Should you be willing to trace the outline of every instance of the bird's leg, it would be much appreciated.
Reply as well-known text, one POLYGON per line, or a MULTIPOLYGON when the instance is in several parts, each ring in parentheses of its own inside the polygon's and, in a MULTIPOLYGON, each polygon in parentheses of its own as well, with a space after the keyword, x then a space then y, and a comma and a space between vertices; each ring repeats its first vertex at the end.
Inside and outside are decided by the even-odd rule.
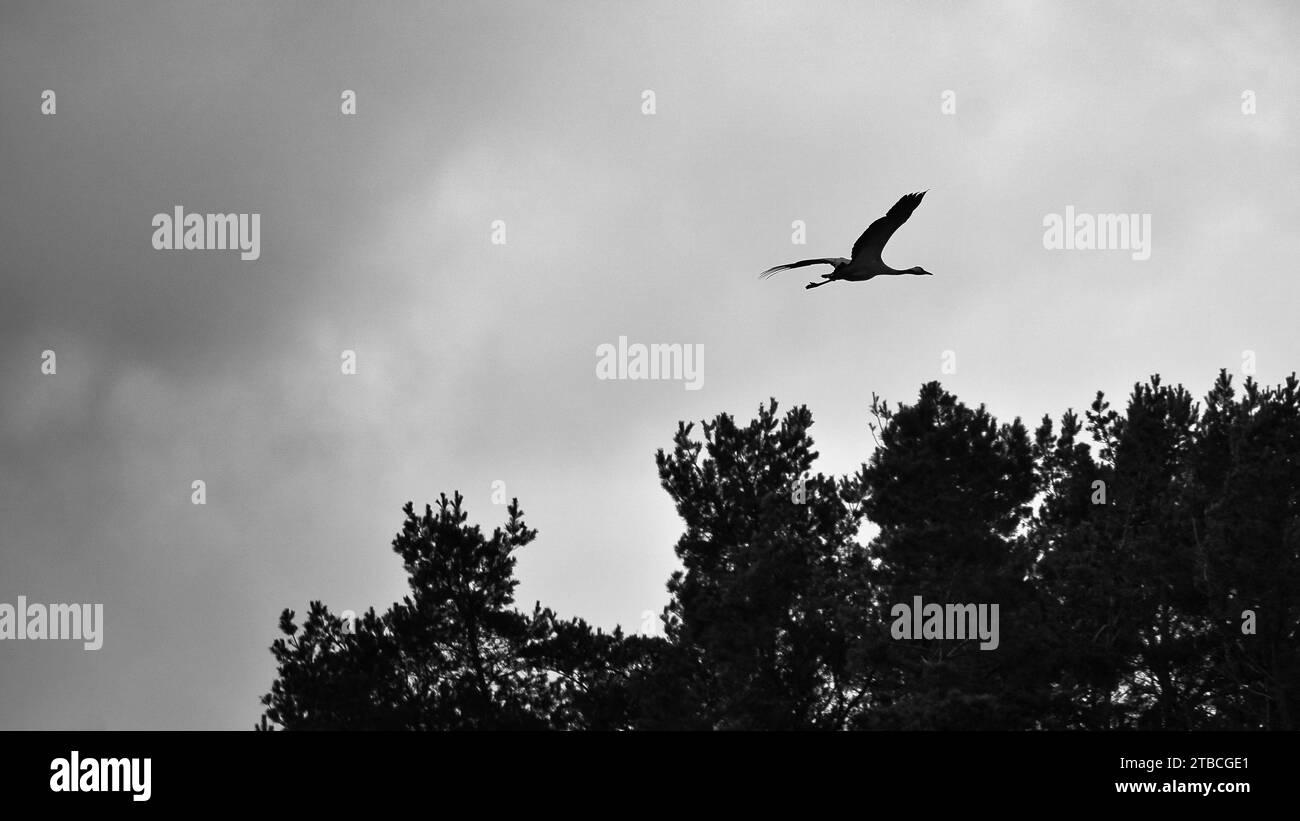
POLYGON ((828 284, 834 280, 829 279, 825 279, 819 282, 810 282, 806 285, 806 289, 810 289, 818 287, 822 285, 828 284))

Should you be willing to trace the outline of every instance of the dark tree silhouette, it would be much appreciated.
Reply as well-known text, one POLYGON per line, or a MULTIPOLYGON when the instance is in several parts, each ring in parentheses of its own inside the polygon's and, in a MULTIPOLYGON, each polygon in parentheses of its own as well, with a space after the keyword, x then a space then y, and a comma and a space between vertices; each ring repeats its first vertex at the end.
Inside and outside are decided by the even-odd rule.
MULTIPOLYGON (((1180 387, 1170 389, 1155 376, 1148 385, 1135 387, 1125 416, 1111 410, 1100 394, 1087 415, 1089 431, 1100 446, 1097 465, 1080 458, 1084 484, 1075 476, 1066 475, 1036 525, 1036 542, 1043 553, 1044 592, 1055 599, 1056 656, 1061 660, 1062 675, 1082 713, 1072 716, 1067 708, 1065 726, 1185 729, 1206 724, 1205 699, 1213 670, 1208 662, 1210 631, 1204 594, 1193 571, 1202 561, 1195 539, 1197 490, 1188 469, 1196 444, 1196 411, 1191 396, 1180 387)), ((1068 431, 1074 423, 1072 416, 1062 427, 1068 431)))
POLYGON ((871 407, 881 430, 880 445, 862 472, 867 517, 881 528, 869 548, 875 564, 876 599, 885 614, 893 603, 913 604, 915 595, 930 603, 998 604, 1000 616, 999 646, 993 651, 980 650, 978 640, 893 640, 885 624, 874 636, 872 662, 880 673, 872 710, 864 716, 862 726, 895 728, 986 729, 1030 727, 1038 714, 1037 617, 1029 576, 1033 559, 1018 531, 1027 519, 1036 487, 1032 447, 1021 421, 1001 426, 982 406, 972 410, 933 382, 922 387, 916 404, 892 410, 876 399, 871 407))
POLYGON ((516 499, 508 508, 508 522, 486 539, 477 526, 467 526, 460 493, 417 516, 410 502, 405 506, 406 522, 392 544, 407 572, 412 593, 381 617, 369 610, 350 633, 320 602, 313 602, 301 632, 287 609, 279 624, 288 638, 276 639, 271 648, 278 664, 278 677, 264 698, 267 720, 287 729, 541 729, 619 727, 628 725, 625 668, 634 668, 634 656, 648 641, 595 631, 580 620, 562 622, 538 604, 530 616, 513 609, 515 552, 533 541, 537 532, 526 527, 516 499))
POLYGON ((1300 575, 1300 384, 1293 373, 1284 384, 1264 391, 1247 379, 1241 398, 1235 400, 1228 376, 1222 372, 1199 423, 1202 445, 1194 466, 1202 488, 1203 523, 1193 535, 1205 560, 1200 569, 1211 608, 1206 617, 1215 626, 1219 649, 1213 660, 1218 674, 1208 707, 1224 726, 1266 729, 1300 730, 1300 575), (1241 613, 1254 610, 1256 634, 1243 634, 1241 613))
POLYGON ((1202 411, 1185 390, 1162 385, 1158 377, 1135 387, 1124 416, 1111 409, 1100 393, 1087 416, 1088 429, 1099 446, 1096 462, 1074 439, 1079 431, 1076 417, 1067 413, 1059 440, 1051 444, 1049 420, 1038 433, 1050 490, 1032 532, 1040 554, 1041 590, 1053 604, 1055 721, 1065 727, 1192 729, 1221 728, 1293 728, 1297 682, 1296 626, 1300 623, 1297 489, 1300 485, 1300 441, 1294 375, 1283 387, 1262 392, 1248 379, 1243 400, 1234 402, 1230 378, 1222 372, 1202 411), (1255 635, 1243 634, 1243 610, 1259 609, 1255 635))
POLYGON ((1300 679, 1300 389, 1295 376, 1268 390, 1247 379, 1239 397, 1223 371, 1203 404, 1156 377, 1135 387, 1122 414, 1099 393, 1086 413, 1044 418, 1032 437, 1018 419, 1007 425, 929 382, 912 405, 871 404, 880 445, 857 475, 839 478, 813 473, 812 416, 805 406, 778 415, 774 399, 743 427, 724 413, 701 427, 680 424, 672 451, 655 454, 660 478, 683 521, 661 639, 607 632, 535 605, 530 614, 513 607, 515 552, 535 539, 515 501, 490 537, 468 524, 459 493, 416 515, 411 503, 392 548, 403 560, 412 592, 382 615, 368 610, 352 631, 317 601, 300 627, 286 609, 272 652, 279 666, 259 728, 556 729, 1036 729, 1296 729, 1300 679), (891 606, 917 597, 934 604, 999 604, 999 647, 982 651, 977 638, 900 640, 891 636, 891 606), (858 533, 866 520, 879 530, 864 546, 858 533))
POLYGON ((661 481, 686 525, 675 551, 683 566, 667 583, 671 598, 665 622, 672 649, 664 687, 680 687, 679 701, 653 717, 655 726, 783 729, 844 727, 863 703, 866 683, 851 661, 870 609, 865 550, 854 541, 861 517, 857 481, 808 475, 817 456, 807 432, 813 421, 807 407, 797 407, 778 419, 774 399, 749 426, 740 427, 725 413, 703 427, 703 441, 691 439, 692 425, 680 425, 672 454, 656 454, 661 481))

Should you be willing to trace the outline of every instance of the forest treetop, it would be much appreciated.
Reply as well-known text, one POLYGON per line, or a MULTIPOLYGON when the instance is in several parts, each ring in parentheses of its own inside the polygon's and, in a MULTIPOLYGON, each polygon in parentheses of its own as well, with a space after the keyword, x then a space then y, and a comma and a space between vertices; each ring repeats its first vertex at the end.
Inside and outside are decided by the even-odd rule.
POLYGON ((1085 412, 1044 418, 1032 434, 1018 419, 1002 424, 982 406, 970 407, 932 381, 911 404, 872 403, 879 446, 855 475, 834 477, 813 472, 812 413, 801 405, 782 413, 773 399, 745 426, 724 413, 701 425, 680 423, 670 450, 654 454, 659 476, 683 523, 660 636, 631 635, 560 617, 538 603, 530 613, 514 608, 515 553, 535 539, 516 499, 490 536, 469 521, 459 492, 417 512, 410 502, 393 545, 409 577, 410 594, 380 615, 372 607, 351 626, 314 601, 300 626, 285 609, 272 650, 279 670, 264 703, 261 728, 338 729, 1296 729, 1300 692, 1300 396, 1295 375, 1269 389, 1247 379, 1239 393, 1223 371, 1201 403, 1156 377, 1135 386, 1122 413, 1099 393, 1085 412), (980 651, 978 638, 898 640, 890 635, 890 606, 919 597, 934 602, 998 604, 1002 639, 993 652, 980 651), (866 545, 857 540, 864 519, 880 529, 866 545))

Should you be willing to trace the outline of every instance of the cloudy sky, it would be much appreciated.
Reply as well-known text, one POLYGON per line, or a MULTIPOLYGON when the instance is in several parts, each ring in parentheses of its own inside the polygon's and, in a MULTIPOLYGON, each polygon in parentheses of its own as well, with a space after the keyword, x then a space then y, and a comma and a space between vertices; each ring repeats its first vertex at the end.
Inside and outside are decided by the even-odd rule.
POLYGON ((678 423, 728 412, 747 420, 767 397, 812 408, 822 471, 846 473, 870 456, 869 397, 909 400, 931 379, 1008 420, 1085 406, 1098 388, 1118 397, 1153 372, 1203 395, 1221 366, 1241 372, 1244 351, 1254 351, 1259 380, 1274 384, 1300 365, 1296 274, 1300 10, 1290 2, 1165 4, 653 2, 484 3, 4 3, 0 21, 0 602, 103 602, 104 648, 91 653, 75 642, 0 642, 0 728, 251 728, 274 673, 269 648, 279 612, 320 598, 334 610, 384 608, 407 591, 391 542, 406 503, 461 489, 472 519, 489 528, 504 519, 491 485, 502 480, 541 534, 519 559, 520 602, 631 629, 664 604, 679 525, 653 465, 678 423), (926 200, 888 245, 886 262, 936 273, 804 290, 804 270, 758 282, 757 271, 796 258, 839 255, 903 193, 925 189, 926 200), (261 259, 241 262, 236 252, 153 250, 151 218, 174 209, 261 214, 261 259), (595 349, 619 338, 704 345, 703 389, 688 392, 681 381, 598 381, 595 349), (1043 218, 1069 206, 1081 213, 1150 214, 1152 254, 1142 262, 1126 251, 1045 250, 1043 218), (342 90, 356 91, 357 115, 340 112, 342 90), (192 481, 206 482, 207 505, 191 505, 192 481), (57 374, 41 374, 42 351, 56 351, 57 374), (357 374, 341 374, 342 351, 356 351, 357 374), (807 245, 792 245, 793 221, 807 224, 807 245), (41 114, 44 90, 56 92, 55 114, 41 114), (491 243, 493 221, 505 221, 505 245, 491 243))

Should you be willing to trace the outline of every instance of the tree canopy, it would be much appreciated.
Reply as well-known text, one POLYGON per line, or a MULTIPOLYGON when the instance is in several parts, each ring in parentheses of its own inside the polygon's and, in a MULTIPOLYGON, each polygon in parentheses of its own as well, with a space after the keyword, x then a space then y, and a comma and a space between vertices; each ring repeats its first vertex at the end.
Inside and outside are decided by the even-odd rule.
POLYGON ((351 625, 314 600, 300 626, 286 609, 271 650, 277 664, 260 729, 1296 729, 1300 692, 1300 391, 1295 375, 1269 389, 1247 379, 1239 394, 1224 371, 1202 402, 1155 377, 1134 387, 1122 412, 1099 394, 1081 416, 1071 409, 1031 430, 965 404, 934 382, 923 385, 914 403, 891 406, 875 397, 870 409, 879 445, 854 476, 814 474, 813 415, 802 405, 780 413, 773 399, 746 425, 723 413, 700 427, 681 423, 668 450, 654 455, 660 479, 683 523, 660 637, 606 631, 540 606, 523 612, 514 605, 516 553, 536 539, 516 499, 491 535, 470 524, 459 492, 417 512, 410 502, 393 545, 409 578, 410 594, 380 615, 372 608, 351 625), (910 602, 997 604, 999 641, 983 648, 978 637, 898 637, 891 607, 910 602))

